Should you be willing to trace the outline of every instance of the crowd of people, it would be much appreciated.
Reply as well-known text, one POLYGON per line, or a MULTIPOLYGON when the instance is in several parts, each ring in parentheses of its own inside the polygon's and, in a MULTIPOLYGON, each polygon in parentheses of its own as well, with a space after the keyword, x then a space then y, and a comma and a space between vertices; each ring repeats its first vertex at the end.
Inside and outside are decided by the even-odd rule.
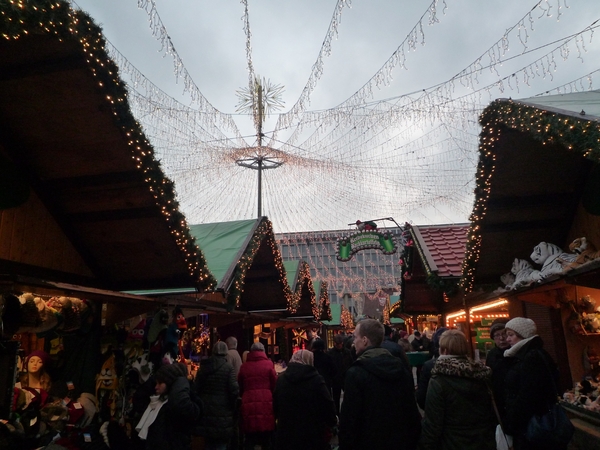
POLYGON ((410 350, 420 349, 425 338, 432 358, 424 364, 416 386, 402 341, 408 335, 398 333, 374 319, 361 319, 351 335, 338 334, 333 337, 334 347, 328 350, 323 340, 313 336, 310 349, 301 349, 293 354, 286 369, 278 375, 261 342, 255 342, 242 360, 237 350, 237 340, 232 337, 214 344, 211 357, 203 361, 193 384, 187 381, 185 366, 176 364, 162 368, 156 373, 156 393, 146 411, 139 431, 147 440, 147 449, 189 449, 192 433, 203 437, 205 450, 254 449, 331 450, 332 436, 337 435, 339 450, 372 449, 441 450, 496 449, 498 423, 502 424, 500 435, 510 439, 515 450, 538 449, 526 436, 527 425, 533 414, 543 414, 557 397, 558 369, 545 349, 532 319, 517 317, 507 321, 499 321, 491 326, 490 335, 496 345, 487 355, 485 364, 470 357, 470 344, 462 331, 440 327, 429 338, 414 333, 410 350))

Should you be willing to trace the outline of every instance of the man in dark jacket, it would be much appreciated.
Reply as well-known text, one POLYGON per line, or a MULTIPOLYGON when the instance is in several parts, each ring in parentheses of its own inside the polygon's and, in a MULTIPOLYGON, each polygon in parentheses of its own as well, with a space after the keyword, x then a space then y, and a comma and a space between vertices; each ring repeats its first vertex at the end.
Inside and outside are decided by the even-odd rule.
POLYGON ((327 352, 332 358, 336 371, 332 383, 332 392, 337 414, 339 414, 340 406, 341 393, 343 386, 345 375, 348 369, 354 360, 350 351, 344 345, 345 337, 341 334, 336 334, 333 339, 334 341, 334 347, 327 352))
POLYGON ((358 323, 354 332, 354 344, 358 358, 347 372, 344 387, 344 398, 341 408, 339 438, 339 450, 370 449, 384 449, 393 448, 401 450, 411 450, 416 448, 421 429, 421 419, 414 396, 414 384, 411 376, 401 361, 381 347, 384 335, 384 326, 375 319, 365 319, 358 323))
POLYGON ((392 328, 387 325, 384 325, 384 339, 381 345, 381 347, 389 351, 392 355, 401 359, 407 369, 411 372, 410 364, 407 356, 402 346, 397 343, 392 338, 394 331, 392 328))

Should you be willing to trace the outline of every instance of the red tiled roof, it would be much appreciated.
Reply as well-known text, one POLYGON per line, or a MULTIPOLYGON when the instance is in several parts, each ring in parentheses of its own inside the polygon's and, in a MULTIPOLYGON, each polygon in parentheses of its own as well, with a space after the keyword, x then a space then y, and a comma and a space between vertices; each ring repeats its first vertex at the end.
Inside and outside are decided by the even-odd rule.
POLYGON ((470 224, 459 224, 457 225, 447 225, 413 226, 412 228, 414 237, 422 251, 425 259, 424 264, 428 267, 431 272, 435 273, 440 277, 461 277, 461 268, 465 253, 467 238, 467 234, 470 224))

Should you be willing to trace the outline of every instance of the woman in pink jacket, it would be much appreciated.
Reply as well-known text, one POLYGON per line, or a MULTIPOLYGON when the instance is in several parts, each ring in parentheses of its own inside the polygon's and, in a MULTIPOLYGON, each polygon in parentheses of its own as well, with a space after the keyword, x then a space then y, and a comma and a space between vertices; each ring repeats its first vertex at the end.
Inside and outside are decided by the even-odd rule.
POLYGON ((276 383, 277 377, 272 360, 267 359, 263 343, 256 342, 252 345, 246 361, 242 365, 238 377, 238 381, 242 400, 241 407, 241 428, 244 435, 244 449, 253 449, 255 445, 260 445, 263 450, 270 448, 271 436, 275 428, 275 421, 273 407, 273 393, 276 383))

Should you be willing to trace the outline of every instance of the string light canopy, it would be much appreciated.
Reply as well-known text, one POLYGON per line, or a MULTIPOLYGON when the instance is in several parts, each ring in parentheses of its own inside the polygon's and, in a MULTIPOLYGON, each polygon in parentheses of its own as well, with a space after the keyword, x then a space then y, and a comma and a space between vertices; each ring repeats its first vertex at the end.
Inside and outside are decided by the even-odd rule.
MULTIPOLYGON (((493 43, 453 76, 435 85, 385 97, 388 86, 397 85, 409 70, 416 53, 423 51, 426 43, 435 41, 430 27, 439 27, 452 11, 452 5, 440 0, 433 0, 384 63, 363 86, 336 106, 319 110, 308 109, 325 71, 327 60, 333 53, 343 14, 350 14, 350 0, 337 0, 321 47, 304 88, 289 110, 279 115, 273 128, 259 132, 257 143, 248 143, 238 128, 234 116, 217 110, 200 91, 178 52, 153 0, 138 0, 138 6, 146 11, 152 33, 161 44, 165 55, 172 59, 175 77, 182 81, 189 104, 177 101, 151 82, 113 47, 108 51, 129 79, 130 100, 158 152, 166 171, 176 182, 182 207, 195 222, 222 221, 252 217, 256 197, 266 196, 260 211, 270 217, 278 231, 302 231, 334 229, 359 217, 398 216, 423 223, 464 221, 471 211, 477 166, 477 118, 485 105, 499 95, 531 89, 534 81, 545 80, 548 84, 570 58, 583 59, 597 23, 592 21, 575 32, 538 45, 534 40, 536 27, 545 21, 556 21, 573 12, 578 6, 565 7, 561 1, 543 0, 529 7, 493 43), (263 161, 277 167, 258 186, 248 168, 264 168, 263 161)), ((249 86, 246 95, 257 90, 252 51, 249 1, 243 0, 243 30, 245 34, 249 86)), ((594 71, 555 89, 566 91, 590 89, 598 72, 594 71)))

